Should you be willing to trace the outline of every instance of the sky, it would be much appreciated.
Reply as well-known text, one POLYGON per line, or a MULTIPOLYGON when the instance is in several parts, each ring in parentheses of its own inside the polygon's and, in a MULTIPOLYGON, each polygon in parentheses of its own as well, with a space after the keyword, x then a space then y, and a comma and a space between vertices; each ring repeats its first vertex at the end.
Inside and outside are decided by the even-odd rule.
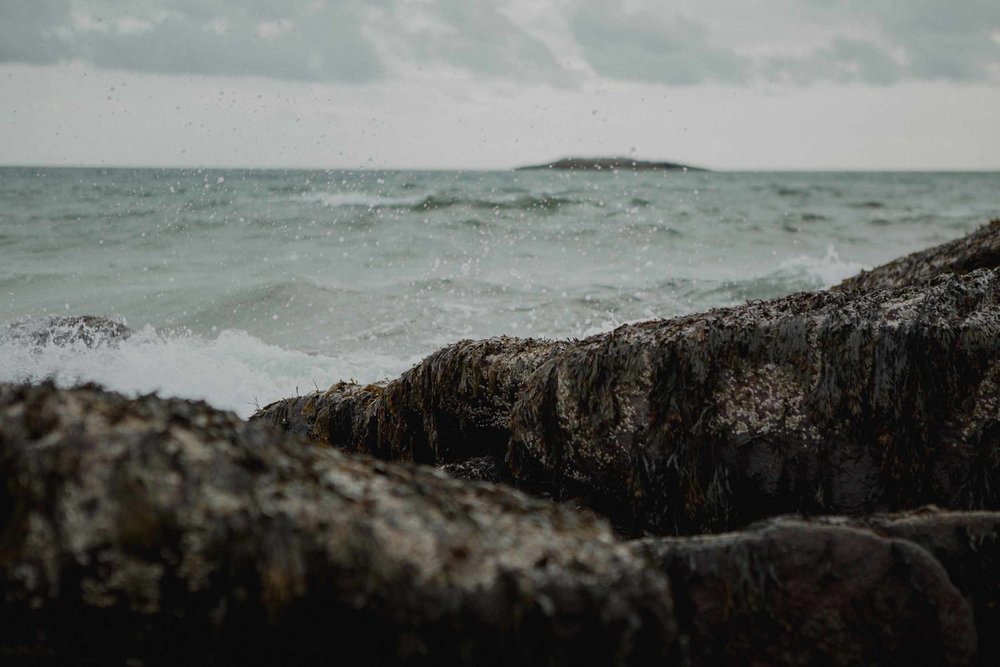
POLYGON ((287 0, 0 0, 0 164, 348 168, 505 168, 575 155, 620 155, 676 161, 718 169, 1000 169, 1000 2, 989 0, 287 0))

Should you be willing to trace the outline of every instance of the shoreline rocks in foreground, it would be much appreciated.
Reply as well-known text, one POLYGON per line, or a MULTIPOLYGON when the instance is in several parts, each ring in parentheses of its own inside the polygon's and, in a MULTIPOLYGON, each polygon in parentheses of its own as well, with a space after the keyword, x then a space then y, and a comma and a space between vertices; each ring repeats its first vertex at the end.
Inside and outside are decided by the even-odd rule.
MULTIPOLYGON (((1000 222, 964 239, 890 263, 836 289, 627 326, 577 342, 496 338, 449 345, 386 385, 345 385, 268 405, 250 423, 196 402, 147 396, 132 400, 91 386, 62 390, 51 385, 0 385, 0 657, 3 665, 325 664, 334 660, 375 664, 525 664, 995 665, 1000 662, 1000 274, 991 258, 1000 222)), ((39 339, 38 345, 102 345, 102 323, 81 319, 54 328, 72 333, 66 340, 39 339)), ((108 341, 129 334, 112 326, 108 341)))
POLYGON ((158 664, 312 664, 345 657, 371 664, 439 664, 443 661, 477 664, 640 664, 654 658, 667 659, 676 651, 675 623, 667 580, 616 541, 607 524, 593 516, 529 498, 505 487, 465 484, 427 468, 385 463, 306 445, 262 424, 250 424, 200 403, 147 397, 131 400, 93 388, 62 390, 50 386, 0 386, 0 600, 0 656, 51 654, 54 660, 137 661, 158 664))
POLYGON ((602 519, 496 485, 462 482, 422 466, 384 462, 311 446, 261 423, 248 423, 199 403, 148 396, 132 400, 92 387, 63 390, 45 386, 0 385, 0 656, 6 664, 315 664, 338 660, 380 664, 688 664, 848 665, 852 664, 987 665, 999 657, 975 626, 996 607, 996 585, 1000 562, 979 557, 996 547, 1000 513, 939 513, 871 519, 871 527, 832 518, 811 523, 787 517, 734 534, 619 542, 602 519))

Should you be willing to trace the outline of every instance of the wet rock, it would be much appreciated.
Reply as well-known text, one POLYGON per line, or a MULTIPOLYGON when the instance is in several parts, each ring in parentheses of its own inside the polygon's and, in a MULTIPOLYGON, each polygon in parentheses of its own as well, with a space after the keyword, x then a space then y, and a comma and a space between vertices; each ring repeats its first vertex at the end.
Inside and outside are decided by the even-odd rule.
POLYGON ((395 380, 383 385, 362 385, 341 382, 324 391, 272 403, 251 417, 276 424, 291 432, 350 451, 364 453, 383 458, 434 464, 458 463, 473 458, 490 457, 501 460, 506 456, 511 408, 518 396, 524 379, 554 354, 567 347, 570 343, 501 337, 478 341, 462 341, 436 352, 395 380))
POLYGON ((900 287, 920 284, 932 278, 946 273, 965 274, 977 269, 1000 267, 1000 218, 964 237, 929 249, 910 254, 869 271, 865 271, 840 283, 835 289, 843 290, 900 287))
POLYGON ((691 665, 802 665, 958 665, 976 662, 976 633, 970 608, 939 563, 926 551, 909 541, 879 536, 869 530, 788 520, 742 532, 691 538, 660 538, 636 541, 631 547, 670 577, 678 621, 691 665))
POLYGON ((54 317, 26 318, 12 322, 0 331, 0 340, 12 340, 38 348, 50 346, 65 347, 80 345, 90 348, 114 346, 133 333, 124 323, 97 316, 52 316, 54 317))
POLYGON ((986 665, 1000 664, 1000 589, 1000 512, 943 512, 935 508, 924 508, 910 513, 887 515, 875 515, 852 520, 844 518, 819 518, 817 522, 864 527, 886 537, 905 540, 923 548, 943 566, 952 582, 969 602, 975 616, 978 633, 980 663, 986 665))
POLYGON ((450 477, 472 481, 488 482, 496 484, 501 483, 511 484, 513 481, 505 464, 501 461, 492 456, 481 456, 458 462, 441 465, 438 469, 450 477))
POLYGON ((512 410, 509 461, 518 477, 555 476, 588 491, 593 504, 628 532, 670 534, 716 532, 784 513, 859 515, 912 508, 932 503, 951 509, 1000 508, 1000 276, 989 270, 960 276, 946 275, 924 286, 889 290, 806 293, 681 318, 628 325, 570 346, 544 363, 526 381, 512 410))
POLYGON ((306 444, 264 424, 244 422, 200 403, 147 397, 131 400, 89 386, 72 390, 0 384, 0 657, 21 663, 62 664, 66 660, 99 664, 312 664, 339 661, 372 664, 623 664, 670 660, 676 635, 666 577, 649 569, 594 516, 532 499, 506 487, 462 482, 427 468, 376 461, 306 444))

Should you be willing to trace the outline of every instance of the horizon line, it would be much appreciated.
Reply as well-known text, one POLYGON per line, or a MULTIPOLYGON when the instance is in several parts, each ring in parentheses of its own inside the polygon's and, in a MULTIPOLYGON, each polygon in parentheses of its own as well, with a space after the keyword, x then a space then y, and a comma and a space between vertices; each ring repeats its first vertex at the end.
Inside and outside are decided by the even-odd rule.
MULTIPOLYGON (((388 166, 318 166, 286 165, 254 166, 226 164, 206 164, 198 165, 166 164, 162 165, 134 164, 56 163, 41 162, 37 163, 0 163, 1 169, 85 169, 197 171, 201 170, 262 171, 293 171, 380 172, 445 172, 502 173, 518 171, 525 167, 537 166, 537 163, 505 167, 410 167, 388 166)), ((683 164, 691 170, 677 169, 652 170, 652 173, 690 173, 695 174, 720 173, 1000 173, 1000 165, 992 167, 770 167, 754 167, 720 168, 683 164)), ((543 167, 527 171, 577 172, 596 173, 603 171, 615 173, 632 171, 628 169, 586 170, 547 169, 543 167)), ((636 161, 652 161, 636 158, 636 161)))

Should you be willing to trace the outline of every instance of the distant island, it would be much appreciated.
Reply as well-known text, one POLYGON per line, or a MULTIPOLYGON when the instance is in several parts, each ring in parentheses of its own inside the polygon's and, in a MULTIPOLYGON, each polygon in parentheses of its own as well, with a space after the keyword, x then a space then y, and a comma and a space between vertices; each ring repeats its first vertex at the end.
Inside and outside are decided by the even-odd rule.
POLYGON ((625 157, 571 157, 558 160, 551 163, 518 167, 516 170, 538 170, 545 169, 583 171, 616 170, 651 171, 657 170, 702 171, 709 171, 705 169, 682 164, 662 161, 646 161, 625 157))

